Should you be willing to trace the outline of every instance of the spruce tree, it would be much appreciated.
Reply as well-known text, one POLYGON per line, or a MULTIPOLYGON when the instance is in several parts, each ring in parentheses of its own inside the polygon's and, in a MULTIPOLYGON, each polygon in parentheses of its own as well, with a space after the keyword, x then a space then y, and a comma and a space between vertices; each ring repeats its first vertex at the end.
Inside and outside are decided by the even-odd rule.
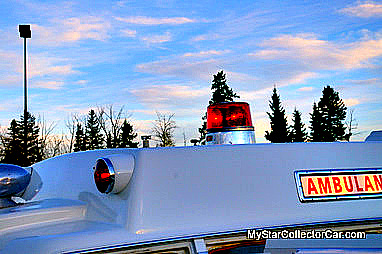
POLYGON ((85 134, 87 141, 87 149, 90 150, 98 149, 103 148, 104 141, 103 136, 101 132, 101 128, 98 119, 94 110, 93 109, 89 111, 89 112, 85 128, 85 134))
POLYGON ((273 143, 281 143, 290 142, 290 137, 288 128, 287 119, 285 115, 285 111, 281 104, 280 98, 278 94, 277 93, 277 89, 275 88, 274 87, 272 96, 270 102, 269 100, 269 104, 271 111, 272 112, 267 112, 268 115, 270 119, 271 128, 270 132, 266 131, 265 138, 273 143))
POLYGON ((87 142, 86 138, 82 125, 79 123, 77 123, 75 134, 74 151, 74 152, 83 151, 87 150, 87 142))
POLYGON ((301 120, 301 113, 295 108, 294 112, 293 113, 293 120, 292 118, 293 123, 290 128, 291 129, 290 134, 290 138, 291 142, 305 142, 307 138, 307 133, 304 125, 301 120))
POLYGON ((138 142, 133 142, 134 140, 137 136, 138 135, 134 132, 133 127, 130 123, 126 121, 126 118, 122 124, 120 136, 119 147, 124 148, 130 147, 131 148, 137 148, 138 146, 138 142))
POLYGON ((344 123, 346 116, 346 111, 347 109, 344 103, 340 98, 338 92, 334 91, 334 89, 328 86, 323 89, 322 96, 318 104, 321 114, 322 112, 324 130, 323 135, 323 142, 331 142, 339 140, 346 140, 346 132, 345 134, 346 127, 344 123))
POLYGON ((23 146, 22 139, 20 139, 20 127, 17 123, 15 119, 14 118, 11 122, 7 135, 4 138, 4 151, 2 163, 20 165, 24 162, 22 162, 23 146))
POLYGON ((309 140, 313 142, 323 142, 324 140, 324 132, 323 117, 321 112, 316 103, 314 103, 313 106, 313 112, 309 115, 311 116, 310 125, 310 133, 309 140))
POLYGON ((15 164, 21 166, 29 166, 37 162, 42 160, 42 151, 40 142, 39 137, 39 132, 40 130, 33 115, 27 112, 27 129, 25 130, 24 122, 24 115, 21 116, 20 120, 12 120, 9 130, 8 136, 5 142, 6 144, 5 147, 3 163, 8 163, 15 164), (25 131, 27 132, 27 139, 25 144, 25 131), (25 147, 26 145, 26 153, 25 153, 25 147))
MULTIPOLYGON (((227 102, 231 102, 236 98, 240 98, 227 84, 226 78, 226 74, 222 70, 215 75, 213 75, 213 79, 211 87, 212 93, 212 97, 210 101, 209 100, 209 105, 215 104, 216 103, 227 102)), ((200 139, 201 144, 205 144, 205 141, 204 141, 206 133, 207 121, 206 123, 207 117, 207 113, 205 113, 205 114, 202 118, 203 122, 202 127, 198 129, 200 134, 200 139)))
POLYGON ((232 89, 227 85, 226 80, 226 74, 224 74, 223 70, 214 75, 214 79, 213 79, 211 88, 212 92, 212 97, 210 101, 209 100, 209 105, 211 105, 216 103, 227 102, 232 102, 234 98, 241 98, 235 93, 234 93, 232 89))

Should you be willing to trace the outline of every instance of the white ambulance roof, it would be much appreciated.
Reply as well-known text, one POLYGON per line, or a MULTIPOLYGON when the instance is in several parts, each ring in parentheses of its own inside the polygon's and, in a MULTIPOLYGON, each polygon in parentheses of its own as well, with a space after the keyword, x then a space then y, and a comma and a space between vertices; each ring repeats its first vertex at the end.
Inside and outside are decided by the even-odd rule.
POLYGON ((32 253, 39 253, 40 249, 65 251, 121 245, 126 245, 135 243, 244 230, 250 228, 276 227, 347 221, 363 221, 381 219, 382 199, 374 199, 303 203, 299 201, 293 172, 298 169, 337 169, 382 168, 382 142, 344 143, 329 143, 259 144, 185 147, 147 149, 123 149, 101 150, 69 154, 44 161, 33 166, 39 172, 44 186, 34 199, 34 204, 0 210, 0 250, 7 250, 11 246, 18 248, 27 248, 32 253), (127 188, 119 194, 106 195, 98 192, 93 180, 93 167, 97 158, 119 153, 132 154, 136 160, 133 176, 127 188), (23 217, 26 223, 14 223, 23 217))

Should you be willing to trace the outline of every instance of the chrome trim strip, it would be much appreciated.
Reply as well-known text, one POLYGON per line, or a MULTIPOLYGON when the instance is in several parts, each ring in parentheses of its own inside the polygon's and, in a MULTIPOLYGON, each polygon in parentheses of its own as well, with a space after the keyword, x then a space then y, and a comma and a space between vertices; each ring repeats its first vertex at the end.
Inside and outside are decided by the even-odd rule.
POLYGON ((252 126, 239 126, 237 127, 231 127, 215 128, 207 129, 207 132, 210 133, 220 132, 237 131, 254 131, 254 127, 252 126))
POLYGON ((318 202, 331 201, 346 200, 369 199, 382 198, 382 194, 360 194, 343 196, 311 197, 308 198, 304 196, 302 187, 301 176, 318 176, 322 175, 322 176, 347 174, 358 173, 356 174, 378 173, 382 173, 382 168, 355 168, 357 169, 351 168, 353 169, 325 169, 319 170, 321 169, 307 170, 294 170, 294 177, 296 185, 298 195, 300 202, 304 203, 305 202, 318 202))
POLYGON ((255 135, 254 131, 250 130, 235 130, 237 131, 216 132, 212 133, 208 133, 206 136, 206 144, 209 145, 230 144, 251 144, 255 143, 255 135))

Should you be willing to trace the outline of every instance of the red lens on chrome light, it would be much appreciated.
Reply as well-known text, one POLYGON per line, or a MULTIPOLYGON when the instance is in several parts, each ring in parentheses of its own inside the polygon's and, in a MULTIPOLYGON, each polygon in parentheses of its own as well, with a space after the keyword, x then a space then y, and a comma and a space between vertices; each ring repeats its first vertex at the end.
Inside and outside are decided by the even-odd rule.
POLYGON ((102 158, 97 160, 95 168, 94 177, 97 189, 102 193, 107 193, 111 192, 114 186, 115 180, 115 175, 113 167, 111 163, 111 161, 106 158, 102 158))
POLYGON ((244 102, 230 102, 226 103, 222 103, 210 105, 207 109, 207 129, 224 128, 243 127, 252 126, 252 122, 250 113, 249 104, 244 102))

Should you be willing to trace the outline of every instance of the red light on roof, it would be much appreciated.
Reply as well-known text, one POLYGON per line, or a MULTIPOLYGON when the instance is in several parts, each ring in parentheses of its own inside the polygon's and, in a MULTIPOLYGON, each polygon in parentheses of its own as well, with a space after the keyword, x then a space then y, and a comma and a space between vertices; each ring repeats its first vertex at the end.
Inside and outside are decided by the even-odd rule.
POLYGON ((244 102, 230 102, 226 103, 222 103, 210 105, 207 109, 207 129, 225 128, 244 127, 252 127, 252 122, 250 113, 249 104, 244 102))

